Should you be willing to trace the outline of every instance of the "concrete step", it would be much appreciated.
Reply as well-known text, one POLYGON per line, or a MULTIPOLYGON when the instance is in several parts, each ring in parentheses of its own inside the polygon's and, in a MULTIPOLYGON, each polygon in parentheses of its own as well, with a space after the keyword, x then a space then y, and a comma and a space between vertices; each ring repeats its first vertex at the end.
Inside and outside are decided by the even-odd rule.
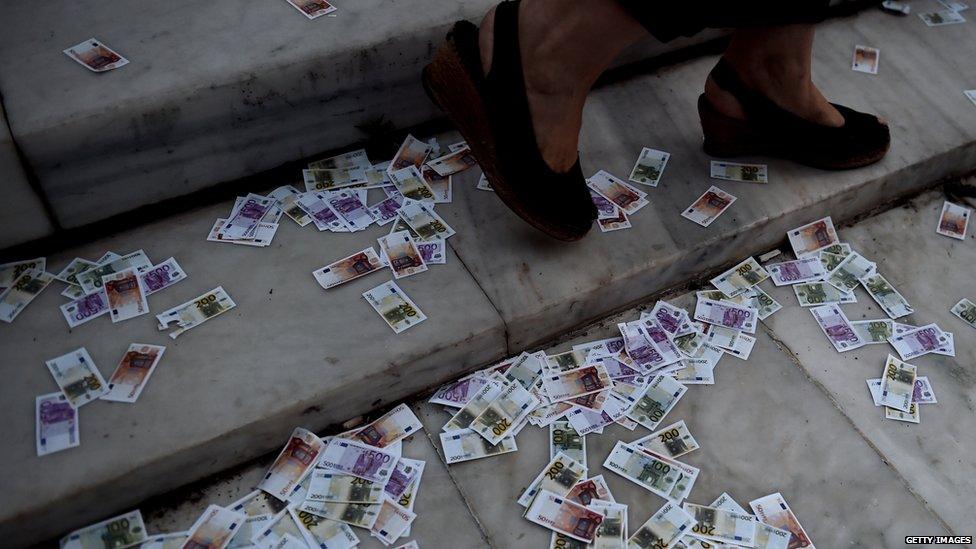
MULTIPOLYGON (((0 26, 0 88, 12 132, 50 202, 57 222, 67 230, 248 175, 371 137, 374 133, 412 126, 441 115, 421 91, 419 72, 452 24, 459 19, 478 20, 496 0, 443 1, 433 0, 363 0, 338 4, 336 16, 309 20, 283 0, 242 3, 232 0, 157 3, 149 0, 55 1, 40 4, 19 0, 6 4, 0 26), (90 73, 60 53, 93 34, 131 61, 125 68, 101 74, 90 73)), ((621 55, 620 63, 650 58, 719 37, 724 31, 712 31, 666 44, 649 41, 621 55)))
MULTIPOLYGON (((0 460, 4 465, 0 495, 0 534, 10 545, 25 545, 57 534, 279 448, 282 434, 298 423, 316 430, 403 398, 481 365, 553 338, 560 333, 753 253, 779 245, 787 229, 829 213, 840 223, 888 201, 917 192, 942 179, 976 169, 976 110, 961 92, 976 83, 976 69, 964 54, 976 45, 976 29, 970 24, 931 29, 914 18, 902 19, 873 11, 822 25, 815 53, 816 79, 832 100, 884 115, 892 123, 893 150, 880 164, 861 170, 829 174, 769 159, 771 184, 765 185, 709 181, 694 104, 713 58, 700 59, 608 86, 594 93, 586 109, 582 143, 584 172, 606 169, 625 176, 643 145, 673 153, 660 187, 650 192, 651 205, 632 218, 633 230, 591 235, 578 244, 560 245, 542 239, 511 215, 491 193, 476 190, 477 169, 455 177, 454 202, 437 208, 459 234, 450 240, 449 262, 400 284, 430 319, 395 337, 359 295, 389 277, 374 274, 327 293, 316 287, 310 271, 371 244, 387 230, 375 228, 350 235, 322 235, 284 220, 271 248, 255 249, 203 242, 214 219, 229 212, 231 203, 204 207, 54 254, 48 261, 55 271, 76 256, 96 258, 107 249, 124 252, 143 247, 155 261, 174 255, 189 274, 189 279, 149 299, 156 313, 221 284, 238 303, 238 308, 172 342, 158 333, 150 316, 115 325, 102 318, 68 331, 56 307, 63 300, 51 288, 0 334, 4 371, 9 382, 0 389, 0 411, 7 418, 0 460), (169 345, 162 363, 136 405, 95 402, 81 410, 81 447, 39 459, 34 455, 33 426, 29 416, 34 396, 55 389, 43 361, 84 345, 106 376, 132 341, 169 345), (707 230, 678 215, 713 182, 740 199, 707 230), (879 46, 885 53, 877 77, 849 71, 853 44, 879 46)), ((443 146, 458 138, 454 133, 437 136, 443 146)))
MULTIPOLYGON (((891 347, 873 344, 841 355, 833 350, 807 310, 797 306, 792 290, 765 282, 761 286, 785 306, 757 329, 757 341, 747 362, 725 356, 715 370, 715 385, 692 385, 664 422, 684 421, 701 447, 679 459, 701 470, 688 501, 706 504, 727 491, 741 504, 773 492, 782 492, 817 547, 900 547, 907 535, 963 535, 972 524, 969 504, 976 482, 968 471, 976 462, 971 434, 976 425, 976 416, 959 412, 970 408, 975 381, 969 371, 976 352, 965 338, 957 337, 957 357, 930 355, 912 361, 932 385, 939 403, 922 406, 920 425, 884 420, 882 411, 872 403, 863 381, 877 376, 891 347)), ((523 519, 514 500, 550 458, 548 430, 529 426, 517 437, 518 452, 445 467, 438 434, 450 415, 424 398, 410 404, 426 429, 404 442, 403 456, 426 461, 411 537, 422 547, 479 548, 547 547, 550 532, 523 519)), ((927 192, 905 204, 840 230, 840 238, 874 261, 917 310, 904 321, 914 324, 934 322, 960 336, 971 329, 947 310, 959 297, 976 295, 976 281, 961 267, 976 261, 975 238, 962 243, 936 234, 933 228, 945 198, 974 205, 973 199, 936 190, 927 192)), ((140 505, 150 533, 185 531, 209 504, 226 505, 248 493, 260 479, 275 456, 270 456, 140 505)), ((602 474, 617 502, 628 505, 631 535, 663 501, 601 466, 617 440, 632 441, 649 433, 642 426, 633 432, 612 424, 603 433, 585 436, 589 476, 602 474)), ((648 302, 565 335, 545 352, 552 354, 569 350, 572 345, 615 335, 617 322, 631 321, 654 305, 648 302)), ((843 306, 851 319, 884 317, 874 302, 858 289, 859 303, 843 306)), ((694 307, 694 292, 680 292, 663 298, 690 311, 694 307)), ((358 529, 364 548, 381 548, 379 542, 358 529)))

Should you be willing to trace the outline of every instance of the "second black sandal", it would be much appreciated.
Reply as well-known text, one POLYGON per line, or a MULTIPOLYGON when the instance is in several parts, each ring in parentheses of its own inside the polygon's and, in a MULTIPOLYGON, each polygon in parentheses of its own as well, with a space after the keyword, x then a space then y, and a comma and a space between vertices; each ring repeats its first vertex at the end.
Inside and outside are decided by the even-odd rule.
POLYGON ((778 106, 769 99, 744 84, 734 70, 723 58, 717 64, 710 75, 717 86, 732 95, 742 105, 747 120, 735 119, 718 112, 703 94, 699 97, 698 106, 704 137, 704 149, 707 154, 717 157, 729 157, 749 155, 766 155, 784 158, 816 168, 837 170, 861 167, 879 161, 887 152, 890 142, 889 127, 873 115, 856 111, 842 105, 832 104, 845 119, 845 124, 837 128, 810 122, 778 106))
POLYGON ((556 173, 549 168, 539 150, 529 108, 521 60, 518 32, 519 1, 500 2, 494 14, 494 45, 490 72, 485 77, 481 61, 477 27, 468 21, 457 22, 431 61, 423 70, 423 84, 430 98, 450 116, 467 142, 497 195, 514 212, 534 227, 559 240, 572 241, 582 238, 589 230, 597 214, 578 161, 567 173, 556 173))

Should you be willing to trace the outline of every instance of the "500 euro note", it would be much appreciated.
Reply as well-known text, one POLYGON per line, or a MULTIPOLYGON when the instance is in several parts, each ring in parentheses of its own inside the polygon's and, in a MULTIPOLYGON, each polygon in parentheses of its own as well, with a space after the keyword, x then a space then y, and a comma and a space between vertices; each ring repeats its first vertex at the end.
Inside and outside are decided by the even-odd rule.
POLYGON ((391 452, 368 445, 359 441, 339 438, 333 438, 324 449, 319 463, 320 467, 333 470, 375 482, 384 484, 389 480, 398 459, 398 455, 391 452))

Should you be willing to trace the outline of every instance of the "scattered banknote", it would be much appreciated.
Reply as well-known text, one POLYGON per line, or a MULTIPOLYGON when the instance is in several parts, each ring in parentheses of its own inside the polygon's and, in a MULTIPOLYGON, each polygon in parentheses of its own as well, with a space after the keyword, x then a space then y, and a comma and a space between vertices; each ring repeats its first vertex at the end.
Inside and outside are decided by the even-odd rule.
POLYGON ((898 353, 902 360, 910 360, 928 353, 937 351, 950 345, 950 337, 935 324, 930 324, 895 336, 891 338, 890 343, 898 353))
POLYGON ((839 306, 833 305, 824 305, 810 309, 816 321, 837 351, 842 352, 853 350, 863 346, 865 342, 856 332, 839 306))
POLYGON ((880 50, 872 47, 860 45, 855 45, 853 53, 852 66, 852 71, 870 74, 877 74, 880 55, 880 50))
POLYGON ((593 511, 602 515, 603 519, 596 531, 592 545, 592 549, 608 549, 625 548, 627 544, 628 524, 628 506, 610 501, 596 500, 591 502, 586 506, 593 511))
POLYGON ((60 540, 60 549, 82 549, 108 547, 127 547, 141 542, 147 539, 146 528, 140 511, 135 510, 72 532, 60 540))
POLYGON ((153 535, 147 538, 139 547, 141 549, 181 549, 188 538, 187 532, 177 532, 173 533, 153 535))
POLYGON ((947 236, 961 240, 965 240, 967 231, 968 221, 972 213, 971 209, 946 201, 943 205, 936 232, 941 235, 947 236))
POLYGON ((628 215, 632 215, 648 204, 645 193, 635 188, 604 170, 600 170, 587 179, 587 186, 615 205, 628 215))
POLYGON ((296 205, 304 211, 312 220, 318 231, 349 232, 348 228, 343 220, 339 218, 329 206, 325 199, 323 194, 314 192, 307 192, 300 195, 296 201, 296 205))
POLYGON ((334 12, 338 9, 325 0, 286 0, 288 3, 299 11, 309 19, 315 19, 321 16, 334 12))
POLYGON ((324 547, 330 549, 351 549, 359 543, 359 539, 348 525, 344 523, 328 519, 290 507, 289 511, 309 547, 324 547))
POLYGON ((823 282, 812 282, 796 284, 792 286, 800 307, 806 307, 817 306, 832 303, 852 303, 856 302, 856 298, 853 292, 842 292, 833 286, 823 282))
POLYGON ((311 169, 328 169, 354 167, 359 167, 366 168, 372 166, 365 149, 358 149, 320 160, 309 163, 308 167, 311 169))
POLYGON ((319 501, 339 503, 379 504, 383 498, 384 488, 381 484, 350 475, 342 474, 316 468, 311 474, 311 479, 308 492, 306 496, 306 501, 319 501))
POLYGON ((603 463, 604 467, 659 496, 667 498, 678 481, 679 471, 671 467, 663 461, 633 446, 618 440, 616 445, 603 463))
MULTIPOLYGON (((252 524, 252 535, 250 540, 256 547, 282 549, 300 549, 304 544, 300 528, 286 508, 265 521, 249 523, 245 518, 245 524, 252 524)), ((230 544, 236 546, 238 541, 245 541, 237 538, 246 529, 242 526, 238 529, 242 532, 235 535, 230 544)))
POLYGON ((912 403, 923 404, 933 404, 938 402, 934 394, 934 391, 927 377, 928 376, 916 376, 912 399, 912 403))
POLYGON ((454 235, 455 231, 436 213, 430 205, 414 200, 405 200, 399 212, 400 218, 419 236, 421 240, 427 242, 446 239, 454 235))
POLYGON ((817 252, 832 245, 839 243, 838 235, 829 216, 791 230, 787 232, 788 239, 796 257, 800 258, 817 252))
POLYGON ((906 3, 895 0, 885 0, 881 3, 881 7, 888 12, 898 15, 910 15, 911 7, 906 3))
MULTIPOLYGON (((482 173, 475 187, 479 190, 494 192, 492 187, 490 183, 484 173, 482 173)), ((976 96, 976 92, 974 92, 974 96, 976 96)))
POLYGON ((690 531, 694 535, 707 540, 725 543, 739 544, 747 547, 755 545, 756 531, 755 519, 751 515, 723 509, 685 502, 683 506, 684 510, 694 517, 695 522, 690 531))
POLYGON ((162 357, 165 347, 149 344, 133 343, 129 347, 108 382, 109 391, 100 397, 103 400, 126 402, 135 402, 138 398, 162 357))
POLYGON ((586 506, 590 506, 595 500, 599 500, 607 502, 615 502, 613 496, 602 474, 589 478, 580 480, 566 495, 568 499, 586 506))
POLYGON ((708 227, 713 221, 734 203, 738 198, 714 186, 712 186, 704 193, 690 206, 682 212, 682 216, 704 227, 708 227))
POLYGON ((378 239, 381 257, 385 259, 393 272, 395 280, 427 271, 428 269, 421 255, 414 240, 407 231, 400 231, 382 236, 378 239))
POLYGON ((609 374, 602 365, 592 365, 546 375, 542 378, 545 389, 550 401, 554 402, 565 401, 607 389, 610 385, 609 374))
POLYGON ((747 164, 723 161, 716 161, 712 160, 710 164, 710 177, 714 179, 718 179, 747 182, 768 183, 768 167, 764 164, 747 164))
POLYGON ((294 221, 302 228, 312 222, 311 218, 302 208, 297 205, 297 199, 303 194, 291 185, 284 185, 271 192, 268 196, 274 199, 284 214, 294 221))
POLYGON ((429 166, 425 165, 422 172, 425 181, 434 194, 434 204, 447 203, 452 202, 453 190, 453 175, 443 176, 439 175, 429 166))
POLYGON ((963 23, 967 20, 962 15, 955 11, 951 10, 942 10, 944 11, 939 11, 924 13, 920 13, 919 16, 929 27, 963 23))
POLYGON ((399 211, 403 204, 404 200, 402 196, 398 193, 397 195, 388 197, 368 209, 378 225, 383 226, 397 219, 399 211))
POLYGON ((49 394, 37 396, 35 400, 36 430, 36 447, 37 455, 42 456, 80 445, 78 416, 76 411, 68 401, 66 397, 61 391, 49 394))
POLYGON ((680 382, 686 385, 703 384, 714 384, 714 370, 715 364, 707 359, 685 358, 680 360, 681 368, 669 374, 680 382))
POLYGON ((174 258, 171 257, 163 262, 139 273, 140 280, 147 296, 157 292, 185 279, 187 275, 179 265, 174 258))
POLYGON ((476 375, 471 375, 454 382, 449 383, 439 388, 428 401, 433 404, 438 404, 451 407, 460 408, 462 407, 489 382, 488 378, 476 375))
POLYGON ((63 53, 80 64, 92 71, 98 73, 104 72, 127 65, 129 61, 110 48, 94 38, 91 38, 76 45, 64 50, 63 53))
POLYGON ((586 437, 579 434, 568 420, 557 420, 549 425, 550 438, 549 436, 550 459, 552 460, 557 454, 562 453, 576 462, 581 464, 584 469, 587 469, 586 448, 586 437))
POLYGON ((425 164, 434 170, 439 175, 443 177, 449 176, 460 172, 477 165, 477 161, 469 148, 466 146, 429 161, 425 164))
POLYGON ((748 359, 756 342, 756 338, 750 336, 740 332, 737 336, 732 348, 724 350, 729 354, 737 358, 744 360, 748 359))
POLYGON ((228 219, 221 228, 219 233, 222 240, 236 240, 249 238, 253 236, 259 223, 274 203, 274 199, 254 194, 248 194, 240 207, 235 207, 228 219))
POLYGON ((362 428, 355 433, 354 437, 362 442, 378 448, 384 448, 392 445, 423 428, 421 422, 406 404, 399 404, 381 417, 362 428))
POLYGON ((593 406, 585 406, 579 403, 567 413, 566 417, 577 433, 581 435, 602 431, 603 428, 613 423, 622 422, 627 420, 626 416, 637 402, 633 396, 621 394, 614 390, 593 394, 598 395, 609 394, 601 409, 595 411, 593 406))
POLYGON ((976 304, 964 297, 951 308, 950 312, 974 328, 976 328, 976 304))
POLYGON ((385 484, 390 477, 397 461, 398 455, 386 450, 374 447, 356 440, 333 438, 325 448, 319 462, 319 466, 375 482, 385 484))
POLYGON ((427 317, 393 281, 389 281, 361 294, 372 307, 397 334, 424 321, 427 317))
POLYGON ((86 295, 82 288, 77 285, 67 285, 60 295, 69 299, 74 300, 80 299, 86 295))
POLYGON ((46 269, 46 258, 41 257, 35 259, 12 262, 0 265, 0 296, 25 272, 30 271, 44 272, 46 269))
POLYGON ((767 267, 775 286, 793 285, 796 284, 822 280, 827 273, 823 265, 818 257, 806 257, 800 259, 772 264, 767 267))
POLYGON ((410 166, 417 168, 421 168, 432 150, 432 146, 408 134, 390 163, 387 169, 388 173, 392 176, 395 172, 410 166))
POLYGON ((49 285, 54 278, 52 274, 43 271, 29 270, 24 272, 13 281, 12 286, 8 287, 0 296, 0 320, 10 323, 25 309, 27 305, 49 285))
POLYGON ((974 90, 966 90, 965 89, 964 94, 975 106, 976 104, 976 89, 972 89, 974 90))
POLYGON ((821 250, 818 255, 825 270, 829 272, 838 266, 848 254, 837 254, 821 250))
POLYGON ((586 477, 587 471, 585 465, 560 452, 556 454, 535 478, 525 489, 517 500, 518 504, 524 507, 529 507, 538 494, 543 491, 547 491, 561 497, 567 495, 574 486, 586 477))
POLYGON ((264 477, 257 487, 280 500, 285 501, 316 465, 320 456, 323 452, 325 445, 315 434, 305 429, 299 427, 294 430, 285 446, 272 464, 264 477))
POLYGON ((363 230, 372 225, 375 220, 371 213, 356 193, 345 190, 331 193, 327 196, 327 202, 337 216, 343 220, 348 228, 352 231, 356 231, 363 230))
POLYGON ((76 409, 108 392, 107 384, 86 349, 82 347, 65 355, 46 361, 47 367, 71 406, 76 409))
POLYGON ((383 268, 380 258, 371 246, 361 251, 314 271, 313 276, 320 286, 326 290, 383 268))
POLYGON ((676 546, 680 539, 695 523, 695 519, 675 503, 667 502, 646 521, 628 540, 628 547, 643 549, 669 549, 676 546))
POLYGON ((580 541, 589 542, 593 541, 596 531, 603 519, 602 515, 556 494, 543 489, 535 498, 524 515, 527 520, 580 541))
POLYGON ((497 375, 493 375, 482 388, 472 395, 460 410, 452 416, 450 420, 443 426, 443 431, 448 431, 468 428, 473 420, 486 410, 492 401, 500 395, 505 387, 505 383, 499 379, 497 375))
POLYGON ((61 271, 55 275, 55 279, 73 285, 77 285, 77 275, 99 265, 95 262, 89 261, 82 258, 76 257, 61 271))
POLYGON ((597 221, 602 233, 603 232, 611 232, 617 230, 631 228, 631 224, 627 215, 622 209, 616 207, 615 213, 612 217, 599 219, 597 221))
POLYGON ((511 364, 505 371, 503 375, 507 381, 518 383, 526 389, 531 390, 542 374, 545 367, 545 355, 543 352, 533 353, 523 352, 514 359, 511 364))
POLYGON ((678 458, 699 448, 700 446, 691 434, 684 421, 680 420, 657 431, 634 441, 631 443, 640 447, 671 458, 678 458))
POLYGON ((813 543, 780 493, 775 493, 750 501, 750 506, 757 518, 762 522, 776 528, 788 530, 791 534, 789 546, 798 548, 815 549, 813 543))
POLYGON ((497 445, 492 445, 480 435, 469 429, 462 429, 439 433, 446 463, 450 464, 477 459, 513 452, 518 450, 514 435, 504 438, 497 445))
POLYGON ((377 518, 382 505, 375 504, 338 503, 306 501, 298 506, 298 510, 304 511, 327 519, 370 530, 377 518))
POLYGON ((367 168, 358 166, 350 166, 339 168, 312 168, 302 170, 306 192, 331 191, 347 188, 366 186, 369 182, 367 175, 367 168))
POLYGON ((709 281, 727 297, 735 297, 742 294, 754 286, 767 279, 770 275, 752 256, 732 268, 709 281))
MULTIPOLYGON (((402 498, 414 484, 418 481, 424 470, 426 462, 401 457, 398 461, 389 480, 383 488, 384 492, 391 497, 396 498, 402 498)), ((401 505, 409 505, 401 502, 401 505)))
POLYGON ((77 275, 78 285, 82 287, 86 294, 90 294, 102 287, 102 280, 104 276, 122 271, 129 268, 134 268, 140 271, 151 266, 151 262, 143 250, 139 250, 123 256, 112 259, 77 275))
POLYGON ((510 383, 488 406, 480 415, 473 419, 469 427, 484 437, 492 444, 497 444, 506 436, 512 433, 540 403, 539 399, 534 396, 519 383, 510 383))
POLYGON ((879 319, 875 320, 851 321, 850 323, 856 332, 866 344, 880 344, 887 343, 888 339, 894 335, 894 321, 889 319, 879 319))
POLYGON ((271 223, 259 222, 253 235, 249 238, 232 240, 228 239, 224 239, 220 231, 227 220, 223 218, 217 218, 209 233, 206 241, 228 243, 238 245, 257 247, 266 247, 270 245, 277 231, 278 227, 278 223, 271 223))
POLYGON ((245 520, 245 515, 216 505, 210 505, 188 531, 188 538, 183 547, 205 547, 209 549, 222 549, 227 546, 237 529, 245 520))
POLYGON ((666 415, 677 403, 687 390, 688 388, 670 376, 659 375, 644 387, 638 394, 634 395, 636 403, 626 416, 651 430, 655 430, 666 415))
POLYGON ((920 414, 919 412, 920 408, 916 403, 912 403, 907 412, 905 411, 890 407, 885 407, 885 419, 889 419, 912 423, 920 423, 920 414))
POLYGON ((915 390, 915 377, 918 372, 918 368, 906 362, 902 362, 889 354, 881 375, 881 396, 878 400, 883 405, 907 412, 912 400, 912 396, 915 390))
POLYGON ((826 277, 827 282, 842 292, 852 292, 858 285, 860 280, 875 273, 876 269, 876 265, 861 256, 855 252, 853 252, 842 260, 839 264, 828 273, 826 277))
POLYGON ((177 329, 169 333, 170 338, 175 339, 184 332, 197 326, 235 307, 235 303, 222 287, 217 287, 209 292, 166 311, 156 315, 159 330, 166 330, 170 323, 177 322, 177 329))
POLYGON ((659 183, 664 170, 671 155, 666 152, 644 147, 641 152, 628 179, 633 182, 656 187, 659 183))
POLYGON ((390 545, 404 533, 418 515, 400 505, 386 497, 382 502, 378 515, 370 531, 376 537, 385 545, 390 545))
MULTIPOLYGON (((757 520, 753 517, 756 524, 755 547, 758 549, 788 549, 791 536, 790 531, 775 527, 757 520)), ((716 508, 741 514, 748 514, 748 512, 737 503, 727 492, 723 492, 710 506, 716 508)))
POLYGON ((144 287, 138 272, 135 268, 129 268, 118 272, 107 275, 102 278, 102 288, 107 299, 110 315, 113 323, 130 319, 148 313, 149 308, 144 287))
POLYGON ((427 183, 421 171, 417 168, 413 166, 409 166, 395 172, 390 173, 390 177, 394 185, 401 195, 405 198, 432 203, 435 201, 435 196, 433 191, 427 183))
POLYGON ((738 330, 751 334, 755 333, 758 321, 758 309, 751 307, 746 307, 726 302, 722 302, 706 299, 699 299, 697 303, 694 316, 695 320, 738 330))

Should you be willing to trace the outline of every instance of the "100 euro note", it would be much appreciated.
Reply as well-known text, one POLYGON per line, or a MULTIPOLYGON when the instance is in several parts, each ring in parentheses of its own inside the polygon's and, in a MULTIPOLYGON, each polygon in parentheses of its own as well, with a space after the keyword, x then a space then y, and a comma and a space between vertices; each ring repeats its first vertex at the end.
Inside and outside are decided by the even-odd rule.
POLYGON ((147 538, 145 526, 140 511, 135 510, 72 532, 60 540, 60 549, 83 549, 107 547, 125 547, 142 542, 147 538))
POLYGON ((258 487, 281 501, 287 500, 294 490, 316 465, 324 447, 323 441, 313 433, 300 427, 294 430, 285 446, 271 466, 258 487))
POLYGON ((666 498, 678 481, 679 472, 671 467, 661 460, 637 449, 619 440, 604 462, 604 467, 659 496, 666 498))
POLYGON ((166 330, 172 322, 177 322, 177 328, 168 334, 170 338, 175 339, 184 332, 197 326, 235 307, 235 303, 221 286, 162 313, 156 315, 159 325, 159 330, 166 330))

